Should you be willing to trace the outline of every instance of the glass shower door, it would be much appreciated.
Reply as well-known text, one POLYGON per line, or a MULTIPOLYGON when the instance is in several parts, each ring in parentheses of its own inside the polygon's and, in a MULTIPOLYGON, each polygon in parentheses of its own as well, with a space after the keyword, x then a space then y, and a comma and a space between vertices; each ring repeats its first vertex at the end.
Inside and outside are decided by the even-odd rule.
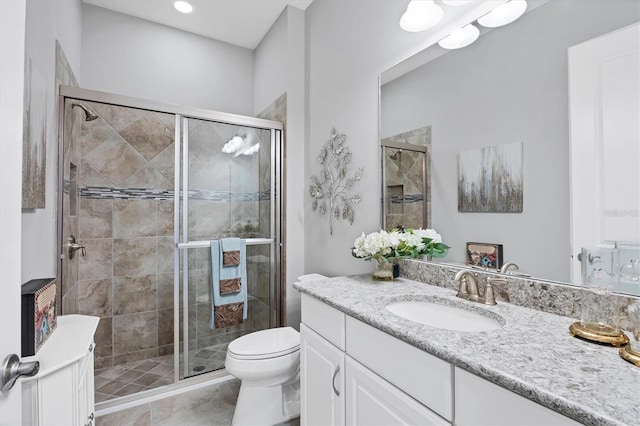
POLYGON ((277 270, 275 236, 276 145, 273 138, 277 136, 278 131, 193 118, 182 118, 181 169, 181 187, 179 203, 178 246, 178 260, 180 264, 180 315, 179 344, 181 349, 179 371, 179 378, 185 378, 223 368, 228 342, 247 333, 276 326, 276 282, 277 270), (210 241, 228 237, 246 239, 247 279, 247 318, 240 323, 225 327, 210 327, 210 319, 213 314, 212 277, 210 241))

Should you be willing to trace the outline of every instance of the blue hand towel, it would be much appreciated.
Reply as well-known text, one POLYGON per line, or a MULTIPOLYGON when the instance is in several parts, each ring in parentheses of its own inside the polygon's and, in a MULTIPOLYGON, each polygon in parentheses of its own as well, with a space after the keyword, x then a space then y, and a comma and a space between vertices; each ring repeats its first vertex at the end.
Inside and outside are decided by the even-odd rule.
POLYGON ((211 315, 209 325, 211 329, 215 328, 215 307, 233 303, 243 302, 243 319, 247 319, 247 310, 248 306, 247 299, 246 256, 246 240, 237 238, 225 238, 218 240, 210 241, 212 281, 211 290, 213 302, 211 306, 211 315), (220 281, 233 278, 240 278, 240 291, 235 293, 225 294, 220 294, 220 281), (233 251, 240 251, 240 263, 234 266, 223 266, 223 252, 230 252, 233 251))

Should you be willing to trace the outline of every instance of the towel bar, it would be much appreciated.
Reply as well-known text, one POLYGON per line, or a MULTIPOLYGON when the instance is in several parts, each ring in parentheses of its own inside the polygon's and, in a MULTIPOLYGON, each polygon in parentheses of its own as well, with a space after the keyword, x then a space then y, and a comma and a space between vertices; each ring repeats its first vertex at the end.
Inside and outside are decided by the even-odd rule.
MULTIPOLYGON (((206 248, 210 247, 210 241, 192 241, 185 243, 178 243, 177 246, 179 249, 202 248, 206 248)), ((274 242, 274 239, 262 238, 249 238, 245 240, 247 246, 252 245, 256 245, 269 244, 274 242)))

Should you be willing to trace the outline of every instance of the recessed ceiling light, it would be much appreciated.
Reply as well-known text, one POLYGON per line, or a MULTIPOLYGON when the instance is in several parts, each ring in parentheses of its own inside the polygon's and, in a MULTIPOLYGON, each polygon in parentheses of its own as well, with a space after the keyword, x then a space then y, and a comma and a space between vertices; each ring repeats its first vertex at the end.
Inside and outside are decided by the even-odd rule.
POLYGON ((181 1, 176 1, 174 4, 175 9, 183 13, 191 13, 193 9, 192 5, 189 3, 185 1, 179 0, 181 1))

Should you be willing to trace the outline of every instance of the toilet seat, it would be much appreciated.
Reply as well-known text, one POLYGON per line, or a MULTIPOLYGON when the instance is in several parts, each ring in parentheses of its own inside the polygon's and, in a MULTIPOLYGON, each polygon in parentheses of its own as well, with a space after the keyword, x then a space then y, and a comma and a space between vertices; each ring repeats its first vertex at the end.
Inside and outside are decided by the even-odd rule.
POLYGON ((239 359, 252 360, 274 358, 290 354, 299 350, 300 346, 300 336, 298 332, 291 327, 276 328, 263 330, 245 335, 236 339, 229 344, 228 349, 228 354, 234 358, 239 359))

